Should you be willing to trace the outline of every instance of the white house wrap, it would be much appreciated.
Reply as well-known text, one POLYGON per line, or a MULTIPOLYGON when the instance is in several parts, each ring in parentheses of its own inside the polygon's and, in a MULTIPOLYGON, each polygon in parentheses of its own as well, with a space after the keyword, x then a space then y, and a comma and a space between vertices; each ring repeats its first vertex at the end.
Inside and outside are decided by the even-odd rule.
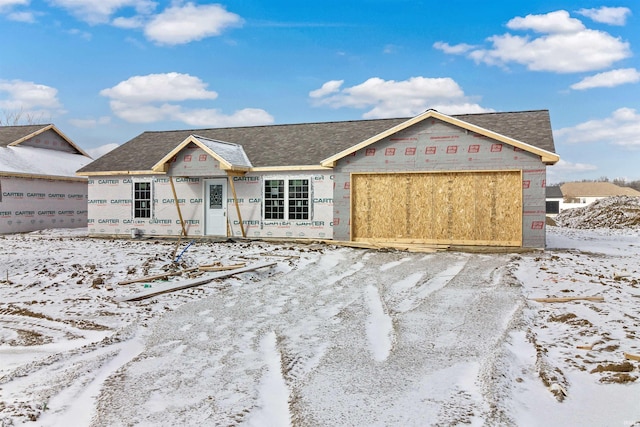
POLYGON ((75 171, 91 162, 91 158, 72 142, 53 125, 30 125, 26 126, 0 126, 0 234, 32 231, 47 228, 85 227, 87 223, 87 178, 75 176, 75 171))

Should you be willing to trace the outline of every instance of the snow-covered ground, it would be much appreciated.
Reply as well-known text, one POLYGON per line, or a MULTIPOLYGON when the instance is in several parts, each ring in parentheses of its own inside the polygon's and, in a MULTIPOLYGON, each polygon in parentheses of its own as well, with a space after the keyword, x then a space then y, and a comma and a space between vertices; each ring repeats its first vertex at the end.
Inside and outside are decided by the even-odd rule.
MULTIPOLYGON (((424 426, 428 425, 607 426, 640 425, 640 362, 625 359, 625 353, 640 355, 640 230, 584 230, 548 227, 548 251, 521 254, 415 253, 344 248, 315 244, 278 244, 262 242, 196 242, 187 248, 187 242, 143 240, 87 239, 85 230, 54 230, 0 237, 0 425, 77 426, 174 426, 178 425, 315 426, 424 426), (122 298, 160 285, 151 282, 119 285, 119 281, 207 264, 248 264, 274 260, 277 265, 137 302, 117 302, 122 298), (604 301, 536 302, 532 298, 602 296, 604 301), (178 263, 172 261, 186 248, 178 263)), ((173 276, 171 281, 183 281, 187 277, 173 276)))

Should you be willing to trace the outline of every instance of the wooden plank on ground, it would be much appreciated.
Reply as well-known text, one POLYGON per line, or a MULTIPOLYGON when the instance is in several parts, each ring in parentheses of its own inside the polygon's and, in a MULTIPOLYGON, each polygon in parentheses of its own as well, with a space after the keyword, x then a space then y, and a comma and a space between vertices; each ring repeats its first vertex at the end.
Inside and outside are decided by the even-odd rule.
POLYGON ((162 279, 172 276, 180 275, 184 273, 198 270, 199 267, 193 267, 182 270, 174 272, 164 273, 155 275, 147 276, 129 280, 118 282, 118 285, 125 285, 129 284, 155 280, 162 279))
POLYGON ((244 267, 231 270, 215 272, 203 277, 177 282, 171 282, 155 285, 151 288, 142 292, 116 300, 119 302, 138 301, 162 294, 193 287, 208 283, 216 279, 229 277, 240 273, 252 271, 259 269, 273 266, 277 264, 276 262, 261 262, 244 267))
POLYGON ((199 271, 210 272, 224 271, 238 269, 246 266, 246 263, 242 263, 240 264, 231 265, 223 266, 199 266, 198 269, 199 271))
POLYGON ((625 359, 629 360, 640 361, 640 354, 633 354, 624 352, 624 355, 625 359))
POLYGON ((586 297, 559 297, 537 298, 532 298, 533 301, 547 303, 552 303, 557 302, 561 303, 579 300, 593 301, 598 302, 604 301, 604 297, 600 296, 588 296, 586 297))

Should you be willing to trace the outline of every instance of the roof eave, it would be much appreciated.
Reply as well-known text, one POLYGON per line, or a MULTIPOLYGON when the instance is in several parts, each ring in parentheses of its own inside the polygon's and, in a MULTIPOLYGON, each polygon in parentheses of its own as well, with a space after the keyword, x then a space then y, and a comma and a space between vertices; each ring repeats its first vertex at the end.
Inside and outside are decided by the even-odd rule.
POLYGON ((86 182, 86 178, 80 177, 71 176, 63 175, 54 175, 34 174, 19 172, 14 172, 0 171, 0 176, 9 177, 21 178, 36 179, 51 180, 58 181, 69 181, 86 182))

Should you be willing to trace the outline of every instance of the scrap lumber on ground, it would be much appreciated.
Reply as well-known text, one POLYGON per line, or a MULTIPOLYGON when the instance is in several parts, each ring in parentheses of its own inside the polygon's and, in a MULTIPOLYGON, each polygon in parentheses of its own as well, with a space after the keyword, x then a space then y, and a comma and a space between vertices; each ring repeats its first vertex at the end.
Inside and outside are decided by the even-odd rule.
POLYGON ((168 277, 175 276, 190 272, 197 271, 202 271, 211 272, 218 271, 231 270, 243 267, 247 264, 241 262, 241 264, 222 266, 217 264, 201 265, 197 267, 193 267, 173 272, 163 273, 155 275, 146 276, 134 279, 127 280, 119 282, 118 281, 118 285, 126 285, 134 283, 146 282, 151 281, 168 278, 168 277))
POLYGON ((593 349, 593 345, 577 345, 576 348, 578 349, 587 350, 591 350, 593 349))
POLYGON ((118 282, 118 285, 125 285, 129 284, 155 280, 162 279, 172 276, 180 275, 186 272, 196 271, 200 267, 191 267, 193 268, 188 268, 180 271, 164 273, 155 275, 147 276, 129 280, 118 282))
POLYGON ((624 355, 625 359, 637 361, 640 361, 640 354, 633 354, 624 352, 624 355))
POLYGON ((241 273, 255 270, 267 267, 271 267, 277 264, 276 262, 263 262, 250 265, 249 266, 232 270, 222 271, 215 272, 206 276, 194 279, 177 282, 169 282, 156 285, 151 288, 139 293, 126 297, 117 299, 118 302, 138 301, 162 294, 193 287, 208 283, 216 279, 228 277, 241 273))
POLYGON ((537 302, 550 303, 558 302, 560 303, 573 301, 580 300, 592 301, 599 302, 604 301, 604 297, 600 296, 588 296, 584 297, 558 297, 536 298, 532 298, 530 299, 537 302))
POLYGON ((200 271, 209 272, 213 272, 231 270, 238 269, 246 266, 246 263, 239 263, 241 264, 229 265, 225 266, 207 265, 199 266, 198 269, 200 271))

